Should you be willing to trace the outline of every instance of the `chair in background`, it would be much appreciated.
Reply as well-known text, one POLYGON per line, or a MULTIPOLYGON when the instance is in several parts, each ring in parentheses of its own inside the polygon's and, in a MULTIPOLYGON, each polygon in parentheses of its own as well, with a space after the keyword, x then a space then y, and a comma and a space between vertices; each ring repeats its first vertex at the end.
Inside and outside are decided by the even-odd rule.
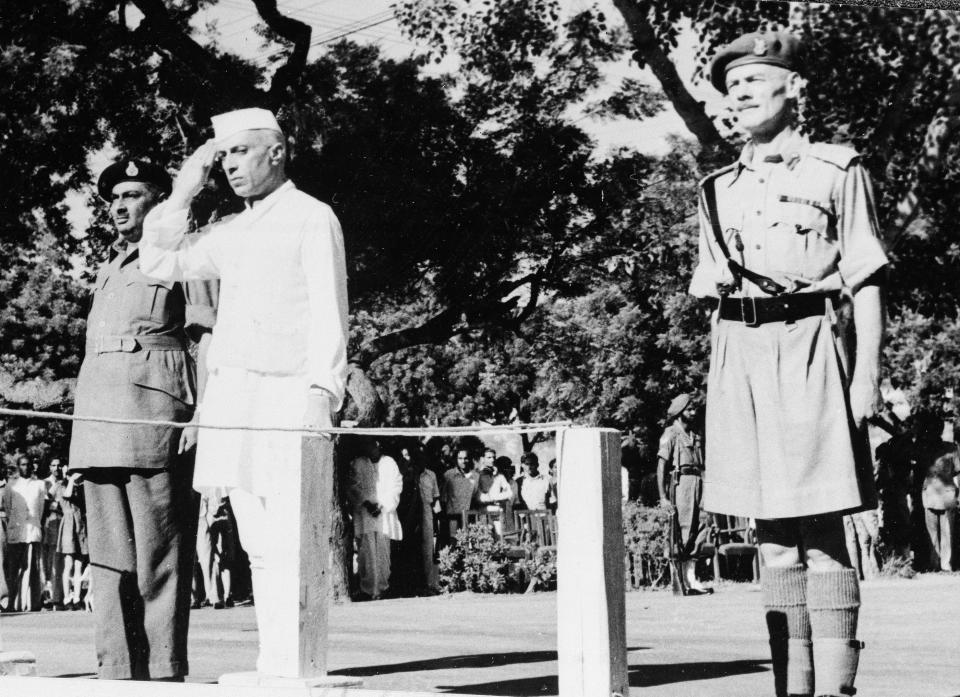
POLYGON ((713 563, 717 578, 733 578, 739 580, 746 569, 750 571, 750 580, 754 582, 759 581, 759 547, 755 529, 748 518, 717 514, 714 518, 714 524, 710 532, 710 536, 713 549, 713 563))

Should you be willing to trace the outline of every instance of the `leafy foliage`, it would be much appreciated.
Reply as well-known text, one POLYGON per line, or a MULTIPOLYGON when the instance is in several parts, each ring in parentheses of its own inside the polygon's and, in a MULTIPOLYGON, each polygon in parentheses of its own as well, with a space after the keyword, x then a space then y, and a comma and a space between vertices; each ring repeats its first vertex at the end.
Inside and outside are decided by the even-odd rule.
POLYGON ((627 556, 631 562, 634 581, 628 587, 638 587, 655 585, 658 580, 666 579, 667 561, 666 554, 669 528, 671 524, 671 514, 663 508, 648 508, 629 500, 623 507, 624 544, 627 556))
MULTIPOLYGON (((341 43, 307 64, 301 27, 278 21, 267 2, 257 2, 265 59, 244 60, 190 28, 197 11, 218 1, 173 4, 133 1, 146 17, 138 25, 122 7, 83 0, 42 0, 0 6, 1 155, 14 176, 0 194, 5 220, 0 245, 4 331, 0 367, 18 380, 58 381, 75 373, 84 313, 81 287, 66 270, 79 260, 82 281, 103 257, 111 233, 92 191, 91 163, 111 153, 143 154, 172 167, 207 135, 207 117, 218 110, 257 103, 277 108, 292 143, 291 175, 301 189, 333 204, 347 232, 353 327, 351 355, 378 383, 392 423, 408 425, 570 417, 655 439, 663 409, 674 393, 703 385, 708 347, 705 309, 684 293, 695 253, 695 182, 715 163, 710 132, 724 134, 724 158, 738 145, 729 111, 709 117, 671 67, 684 32, 694 35, 700 73, 717 46, 750 29, 790 26, 818 47, 809 56, 802 124, 817 139, 854 143, 874 176, 883 226, 897 239, 890 278, 891 340, 887 353, 890 373, 924 403, 941 403, 957 392, 956 311, 960 298, 957 219, 960 159, 954 143, 960 99, 960 31, 954 14, 932 10, 752 2, 719 4, 685 0, 613 0, 619 16, 606 17, 594 6, 570 14, 557 0, 403 0, 395 7, 402 30, 423 50, 420 58, 388 60, 374 47, 341 43), (697 111, 712 128, 690 128, 700 142, 675 139, 664 158, 628 150, 599 154, 579 118, 650 118, 670 106, 690 125, 697 111), (654 82, 625 78, 610 91, 605 66, 628 57, 652 71, 654 82), (96 208, 85 237, 71 228, 71 205, 96 208), (57 310, 57 321, 30 320, 31 304, 57 310), (451 62, 448 75, 424 72, 431 60, 451 62)), ((220 177, 196 208, 200 220, 236 207, 220 177)), ((52 433, 28 437, 61 450, 64 437, 52 433)), ((27 444, 24 431, 3 445, 27 444)))
MULTIPOLYGON (((72 380, 77 374, 84 341, 84 294, 82 286, 61 267, 66 263, 62 250, 57 249, 54 240, 46 236, 37 252, 22 258, 20 263, 0 271, 0 295, 5 301, 0 307, 0 392, 3 396, 0 404, 26 408, 58 407, 70 397, 72 380)), ((5 420, 0 421, 0 452, 11 454, 18 449, 41 463, 66 454, 68 429, 60 422, 5 420)))
POLYGON ((519 570, 516 564, 507 558, 508 548, 506 544, 495 538, 490 527, 483 524, 475 523, 456 531, 456 545, 444 548, 439 555, 439 580, 441 591, 447 593, 466 591, 500 593, 508 592, 519 587, 519 570))

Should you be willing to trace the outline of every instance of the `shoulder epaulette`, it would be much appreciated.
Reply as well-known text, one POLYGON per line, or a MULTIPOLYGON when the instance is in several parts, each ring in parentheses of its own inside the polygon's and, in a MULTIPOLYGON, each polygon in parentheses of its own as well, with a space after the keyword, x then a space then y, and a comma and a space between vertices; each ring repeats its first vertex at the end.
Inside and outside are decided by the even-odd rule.
POLYGON ((732 171, 737 166, 738 162, 734 162, 730 164, 714 171, 702 178, 699 182, 699 186, 702 187, 706 182, 719 177, 728 172, 732 171))
POLYGON ((852 147, 844 145, 817 142, 810 145, 810 151, 811 156, 834 165, 842 169, 846 169, 853 161, 859 157, 859 153, 852 147))

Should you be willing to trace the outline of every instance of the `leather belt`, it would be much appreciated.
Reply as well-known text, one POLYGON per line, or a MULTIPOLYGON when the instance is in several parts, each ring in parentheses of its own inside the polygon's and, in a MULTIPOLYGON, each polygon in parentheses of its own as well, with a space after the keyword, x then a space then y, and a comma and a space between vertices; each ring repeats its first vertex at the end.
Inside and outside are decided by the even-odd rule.
POLYGON ((680 466, 679 471, 680 475, 687 475, 702 476, 702 469, 698 467, 692 466, 680 466))
POLYGON ((742 297, 724 297, 719 300, 719 318, 723 320, 741 322, 748 326, 754 326, 774 322, 792 322, 803 318, 825 314, 828 298, 835 305, 839 299, 839 293, 816 292, 787 294, 766 298, 742 297))
POLYGON ((162 335, 143 335, 139 336, 121 335, 99 335, 92 340, 88 342, 86 348, 87 352, 94 352, 99 354, 113 352, 134 352, 138 350, 162 350, 171 351, 176 350, 181 351, 186 350, 184 341, 180 336, 162 335))

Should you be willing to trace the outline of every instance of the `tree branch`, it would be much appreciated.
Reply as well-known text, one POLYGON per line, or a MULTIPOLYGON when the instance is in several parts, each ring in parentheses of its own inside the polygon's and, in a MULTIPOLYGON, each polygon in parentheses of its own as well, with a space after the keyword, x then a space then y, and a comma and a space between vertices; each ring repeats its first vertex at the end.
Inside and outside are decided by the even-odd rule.
POLYGON ((136 31, 136 35, 166 53, 168 57, 182 65, 195 82, 192 97, 201 117, 209 117, 221 103, 228 99, 237 101, 238 91, 242 98, 252 102, 259 91, 234 75, 226 73, 211 53, 189 37, 173 19, 162 0, 131 0, 144 15, 144 19, 136 31))
POLYGON ((275 109, 285 102, 286 93, 288 89, 296 90, 306 64, 311 42, 312 30, 309 25, 279 13, 276 0, 253 0, 259 15, 269 28, 281 37, 293 44, 293 50, 286 63, 275 72, 268 95, 270 106, 275 109))
POLYGON ((366 368, 378 357, 417 345, 439 343, 457 335, 485 325, 494 325, 514 330, 535 311, 544 280, 542 271, 499 285, 493 294, 497 299, 486 298, 449 307, 421 324, 385 334, 365 343, 350 360, 362 368, 366 368), (507 293, 529 283, 531 287, 530 298, 521 311, 515 314, 518 298, 500 301, 507 293))
POLYGON ((661 85, 664 92, 688 129, 705 149, 724 152, 730 147, 722 137, 711 119, 705 112, 703 104, 694 99, 683 83, 674 64, 660 45, 653 26, 634 0, 613 0, 614 5, 622 15, 632 39, 638 61, 649 66, 661 85))

